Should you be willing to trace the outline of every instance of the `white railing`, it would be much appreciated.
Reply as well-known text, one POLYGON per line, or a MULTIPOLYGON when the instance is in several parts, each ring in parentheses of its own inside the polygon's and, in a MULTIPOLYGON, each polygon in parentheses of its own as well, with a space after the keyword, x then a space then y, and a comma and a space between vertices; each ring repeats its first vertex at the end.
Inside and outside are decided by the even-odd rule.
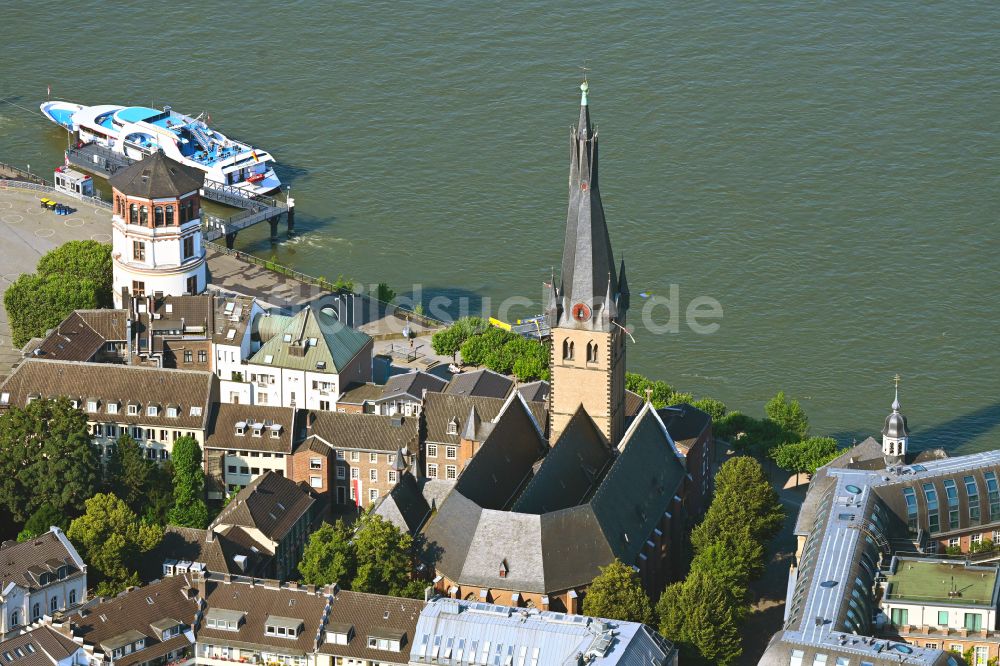
POLYGON ((44 185, 23 181, 16 180, 0 179, 0 188, 5 189, 20 189, 31 190, 60 195, 66 195, 93 205, 111 210, 112 206, 111 202, 106 201, 97 197, 90 197, 44 185))

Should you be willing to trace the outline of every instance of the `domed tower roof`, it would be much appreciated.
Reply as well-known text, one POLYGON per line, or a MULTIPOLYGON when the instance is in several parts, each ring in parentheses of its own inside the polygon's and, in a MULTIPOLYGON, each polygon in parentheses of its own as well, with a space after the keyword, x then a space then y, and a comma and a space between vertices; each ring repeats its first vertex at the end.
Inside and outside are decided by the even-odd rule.
POLYGON ((901 412, 901 405, 898 398, 898 386, 897 386, 895 398, 892 404, 892 413, 886 417, 882 432, 883 436, 899 439, 909 437, 908 426, 906 418, 901 412))
POLYGON ((121 170, 109 179, 110 186, 124 195, 147 199, 176 197, 202 188, 205 173, 197 169, 180 163, 164 155, 162 151, 157 152, 121 170))

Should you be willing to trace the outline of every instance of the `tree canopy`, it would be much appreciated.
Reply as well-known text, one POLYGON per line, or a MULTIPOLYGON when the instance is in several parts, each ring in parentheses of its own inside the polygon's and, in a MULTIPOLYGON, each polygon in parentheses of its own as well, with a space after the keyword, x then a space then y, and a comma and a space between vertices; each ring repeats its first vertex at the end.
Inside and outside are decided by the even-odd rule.
POLYGON ((626 382, 626 389, 633 392, 646 399, 648 389, 650 393, 650 399, 653 405, 657 409, 681 403, 692 403, 694 399, 692 394, 676 391, 672 386, 661 380, 653 380, 637 373, 626 372, 625 378, 626 382))
POLYGON ((202 453, 200 445, 194 438, 186 436, 177 439, 173 444, 172 453, 174 498, 174 504, 168 515, 169 523, 176 525, 204 529, 209 523, 208 509, 204 499, 205 480, 202 465, 202 453))
POLYGON ((798 441, 808 436, 809 424, 806 414, 797 400, 788 400, 784 392, 780 390, 765 406, 765 413, 768 419, 782 429, 783 441, 798 441))
POLYGON ((115 595, 129 586, 139 584, 137 569, 142 555, 156 547, 162 539, 163 531, 159 526, 143 523, 122 499, 111 493, 99 493, 85 501, 86 513, 72 521, 67 535, 79 549, 98 579, 97 594, 102 595, 115 595))
POLYGON ((111 306, 112 272, 111 245, 88 241, 71 241, 43 255, 39 261, 36 274, 22 274, 4 293, 4 304, 8 315, 14 346, 21 347, 34 337, 41 337, 48 330, 56 326, 75 309, 90 309, 111 306))
POLYGON ((770 451, 769 455, 781 469, 798 474, 803 472, 813 476, 818 468, 828 463, 841 453, 836 440, 830 437, 812 437, 801 441, 782 444, 770 451))
POLYGON ((116 441, 114 453, 108 462, 105 471, 105 486, 120 496, 133 511, 148 521, 163 524, 173 503, 173 496, 171 482, 170 464, 159 465, 146 457, 137 442, 128 434, 123 432, 116 441))
POLYGON ((97 489, 100 478, 98 461, 91 443, 86 416, 65 398, 33 400, 23 408, 12 407, 0 417, 0 504, 10 512, 15 521, 23 521, 46 503, 57 511, 72 516, 78 514, 78 509, 97 489))
POLYGON ((348 587, 353 578, 357 567, 354 547, 351 543, 352 532, 340 518, 334 525, 324 522, 321 527, 311 534, 298 567, 305 583, 323 586, 336 583, 343 587, 348 587))
POLYGON ((521 381, 548 380, 550 376, 549 365, 549 349, 548 345, 490 325, 483 318, 466 317, 457 320, 450 326, 434 334, 431 345, 437 354, 454 356, 461 352, 463 362, 472 365, 481 365, 501 374, 514 375, 521 381))
POLYGON ((649 624, 653 624, 653 607, 634 570, 617 559, 605 567, 601 568, 601 573, 593 580, 584 598, 583 607, 584 614, 597 617, 649 624))
POLYGON ((51 527, 55 526, 65 530, 69 524, 69 520, 66 514, 49 504, 43 504, 28 518, 23 528, 17 537, 17 541, 20 542, 31 540, 49 531, 51 527))
POLYGON ((660 632, 679 648, 681 663, 727 666, 736 662, 742 652, 742 641, 740 633, 740 613, 720 582, 707 573, 693 570, 684 581, 672 584, 665 589, 657 605, 657 611, 660 618, 660 632))
POLYGON ((465 341, 471 337, 482 334, 488 327, 486 320, 478 317, 464 317, 457 320, 450 326, 437 332, 432 336, 431 345, 436 354, 455 357, 465 341))

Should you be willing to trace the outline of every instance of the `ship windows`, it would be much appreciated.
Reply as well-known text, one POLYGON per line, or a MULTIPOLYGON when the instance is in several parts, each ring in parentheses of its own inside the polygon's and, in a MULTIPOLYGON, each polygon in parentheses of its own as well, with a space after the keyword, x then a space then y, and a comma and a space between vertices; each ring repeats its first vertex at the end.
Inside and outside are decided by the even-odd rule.
POLYGON ((165 225, 164 216, 164 210, 162 206, 154 206, 154 227, 162 227, 165 225))
POLYGON ((148 209, 146 205, 141 205, 139 211, 139 224, 142 226, 148 226, 148 209))
POLYGON ((138 224, 138 208, 137 204, 133 203, 129 206, 129 224, 138 224))

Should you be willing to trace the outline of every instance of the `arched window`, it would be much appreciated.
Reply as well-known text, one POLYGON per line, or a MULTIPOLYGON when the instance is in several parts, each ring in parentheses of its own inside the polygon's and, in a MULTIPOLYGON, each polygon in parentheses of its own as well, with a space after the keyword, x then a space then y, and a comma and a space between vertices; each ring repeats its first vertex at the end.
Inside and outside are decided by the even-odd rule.
POLYGON ((116 197, 116 207, 117 211, 120 216, 124 217, 125 213, 125 209, 124 198, 120 196, 116 197))
POLYGON ((141 205, 139 213, 139 224, 142 226, 148 226, 148 209, 146 205, 141 205))
POLYGON ((75 589, 71 589, 69 595, 69 604, 72 605, 76 604, 76 591, 75 589))
POLYGON ((569 359, 569 341, 564 338, 562 346, 562 357, 565 361, 569 359))
POLYGON ((575 353, 575 344, 572 340, 569 343, 569 358, 570 360, 574 359, 575 353))
POLYGON ((597 357, 598 347, 596 342, 588 342, 587 347, 587 363, 597 363, 597 357))
POLYGON ((130 205, 129 224, 138 224, 138 208, 137 204, 133 203, 130 205))
POLYGON ((166 226, 173 226, 175 222, 174 211, 174 205, 167 205, 165 210, 166 218, 166 226))
POLYGON ((155 206, 154 211, 154 227, 160 227, 164 226, 164 211, 162 206, 155 206))
POLYGON ((10 622, 12 628, 20 624, 19 617, 19 611, 15 611, 11 613, 10 622))

